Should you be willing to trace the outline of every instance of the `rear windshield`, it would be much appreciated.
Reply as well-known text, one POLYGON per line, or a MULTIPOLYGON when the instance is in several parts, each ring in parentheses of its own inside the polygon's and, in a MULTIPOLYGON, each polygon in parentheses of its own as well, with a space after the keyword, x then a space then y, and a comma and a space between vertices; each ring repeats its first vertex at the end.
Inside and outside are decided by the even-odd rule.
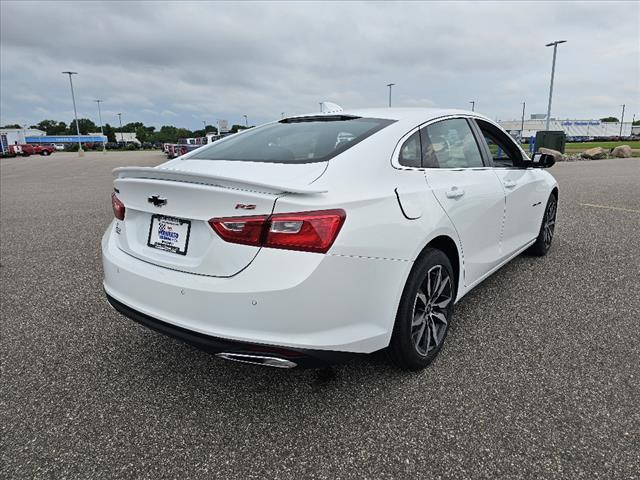
POLYGON ((196 151, 189 159, 244 161, 275 163, 306 163, 326 161, 348 149, 393 122, 392 120, 343 116, 318 116, 293 118, 251 129, 237 135, 217 141, 196 151))

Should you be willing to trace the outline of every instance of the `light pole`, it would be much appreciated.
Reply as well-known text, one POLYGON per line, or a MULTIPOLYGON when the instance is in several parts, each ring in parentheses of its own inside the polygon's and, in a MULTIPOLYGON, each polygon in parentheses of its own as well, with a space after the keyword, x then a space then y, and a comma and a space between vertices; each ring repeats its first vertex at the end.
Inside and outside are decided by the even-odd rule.
POLYGON ((552 101, 553 85, 554 81, 555 67, 557 51, 557 46, 562 43, 566 43, 566 40, 561 40, 557 41, 544 45, 547 47, 554 46, 550 85, 548 105, 546 120, 546 128, 547 132, 549 129, 551 110, 552 101))
POLYGON ((475 101, 469 101, 469 102, 472 106, 472 112, 476 111, 475 110, 475 101))
POLYGON ((319 103, 320 113, 323 113, 323 102, 317 102, 319 103))
MULTIPOLYGON (((100 103, 104 101, 105 100, 97 99, 93 101, 96 102, 98 107, 99 116, 100 128, 101 135, 104 137, 103 126, 102 122, 101 113, 100 103)), ((106 153, 106 142, 103 142, 103 153, 106 153)))
POLYGON ((523 107, 522 109, 521 126, 521 132, 520 134, 521 138, 521 142, 523 138, 524 124, 525 114, 525 110, 526 102, 523 101, 522 103, 523 107))
POLYGON ((625 109, 626 105, 624 104, 620 106, 622 106, 622 111, 620 125, 620 132, 619 137, 622 137, 623 124, 625 109))
POLYGON ((64 71, 63 74, 67 74, 69 77, 70 84, 73 104, 76 127, 78 138, 78 155, 83 157, 84 152, 83 152, 81 143, 80 138, 80 133, 78 121, 74 92, 72 80, 72 75, 77 74, 77 72, 68 71, 64 71))
POLYGON ((285 112, 281 112, 281 119, 284 119, 285 115, 285 112))
POLYGON ((204 136, 206 136, 206 121, 203 120, 202 123, 203 123, 204 131, 204 136))
POLYGON ((248 129, 248 117, 246 114, 244 115, 243 116, 245 120, 245 125, 248 129))
POLYGON ((117 113, 117 115, 119 118, 120 129, 121 137, 121 142, 124 146, 123 134, 122 129, 122 121, 121 119, 122 113, 117 113))
POLYGON ((389 89, 389 97, 388 106, 391 107, 392 89, 392 87, 396 84, 394 83, 390 83, 386 85, 389 89))

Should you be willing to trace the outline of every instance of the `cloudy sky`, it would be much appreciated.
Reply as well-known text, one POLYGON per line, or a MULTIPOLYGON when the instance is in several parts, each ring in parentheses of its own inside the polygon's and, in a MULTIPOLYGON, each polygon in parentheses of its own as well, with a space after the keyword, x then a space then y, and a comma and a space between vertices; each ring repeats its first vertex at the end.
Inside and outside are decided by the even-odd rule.
POLYGON ((522 100, 527 102, 527 114, 546 111, 552 53, 544 44, 557 39, 569 40, 558 49, 553 115, 560 118, 596 118, 620 114, 620 105, 626 102, 628 117, 640 115, 640 3, 588 2, 500 2, 350 3, 272 2, 240 3, 13 2, 2 0, 0 7, 1 28, 0 65, 0 124, 16 123, 30 125, 46 118, 69 122, 73 117, 68 80, 60 71, 77 70, 74 82, 79 116, 98 120, 95 98, 103 99, 103 121, 117 124, 116 112, 123 112, 123 122, 138 121, 157 126, 169 124, 195 129, 221 118, 240 124, 245 113, 253 125, 279 117, 282 111, 291 114, 317 111, 319 101, 328 100, 346 107, 384 106, 387 102, 387 83, 394 82, 394 106, 430 106, 469 108, 468 100, 476 100, 476 110, 496 119, 520 118, 522 100))

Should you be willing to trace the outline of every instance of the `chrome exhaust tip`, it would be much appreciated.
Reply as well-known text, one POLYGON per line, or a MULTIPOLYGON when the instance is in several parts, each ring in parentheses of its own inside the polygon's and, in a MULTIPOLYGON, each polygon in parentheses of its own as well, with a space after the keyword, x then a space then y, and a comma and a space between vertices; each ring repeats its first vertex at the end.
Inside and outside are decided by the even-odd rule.
POLYGON ((296 367, 297 364, 289 360, 281 358, 275 357, 254 355, 246 354, 223 352, 224 353, 218 353, 214 356, 227 360, 233 361, 277 368, 283 368, 287 369, 296 367))

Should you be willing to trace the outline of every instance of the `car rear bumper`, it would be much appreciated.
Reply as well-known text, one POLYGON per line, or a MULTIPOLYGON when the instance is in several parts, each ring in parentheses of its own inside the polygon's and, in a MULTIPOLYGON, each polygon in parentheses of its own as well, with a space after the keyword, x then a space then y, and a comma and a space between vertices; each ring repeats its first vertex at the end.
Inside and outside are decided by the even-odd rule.
POLYGON ((113 226, 103 237, 104 288, 110 302, 119 311, 139 322, 196 344, 209 351, 220 352, 228 344, 246 344, 279 347, 299 351, 312 358, 330 358, 339 362, 340 353, 370 353, 386 347, 389 342, 401 293, 412 262, 404 261, 316 254, 272 249, 263 249, 246 269, 232 277, 210 277, 181 272, 153 265, 129 255, 117 248, 113 226), (328 352, 321 355, 315 351, 328 352))
MULTIPOLYGON (((287 364, 283 363, 282 368, 291 368, 295 367, 314 368, 344 362, 366 354, 320 350, 297 349, 273 347, 245 342, 240 342, 206 335, 161 321, 130 308, 107 294, 107 300, 115 310, 138 323, 168 336, 178 339, 209 353, 227 355, 233 359, 247 363, 261 363, 252 359, 267 358, 285 360, 287 364)), ((270 366, 278 366, 276 363, 270 366)))

